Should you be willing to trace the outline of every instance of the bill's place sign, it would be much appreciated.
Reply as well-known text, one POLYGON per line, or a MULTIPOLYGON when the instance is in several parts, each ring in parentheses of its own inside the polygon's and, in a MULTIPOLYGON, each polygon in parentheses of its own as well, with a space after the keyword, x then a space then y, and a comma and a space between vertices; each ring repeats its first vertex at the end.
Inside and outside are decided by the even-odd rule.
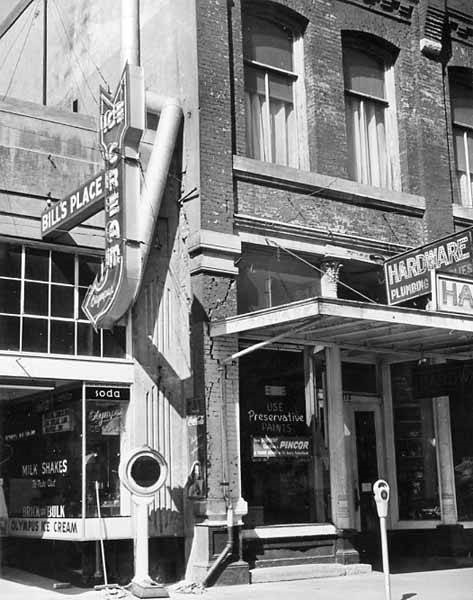
POLYGON ((392 305, 407 301, 432 292, 431 275, 432 270, 439 270, 467 275, 473 273, 473 252, 472 227, 460 232, 398 255, 386 261, 384 265, 388 304, 392 305))
POLYGON ((126 65, 116 91, 112 94, 101 88, 100 94, 99 141, 106 168, 52 206, 46 208, 41 217, 41 233, 43 238, 50 239, 56 238, 104 208, 105 216, 105 257, 100 270, 84 298, 82 309, 95 328, 109 328, 124 315, 132 301, 140 271, 140 255, 136 201, 140 195, 139 145, 144 127, 144 81, 142 69, 136 66, 126 65))

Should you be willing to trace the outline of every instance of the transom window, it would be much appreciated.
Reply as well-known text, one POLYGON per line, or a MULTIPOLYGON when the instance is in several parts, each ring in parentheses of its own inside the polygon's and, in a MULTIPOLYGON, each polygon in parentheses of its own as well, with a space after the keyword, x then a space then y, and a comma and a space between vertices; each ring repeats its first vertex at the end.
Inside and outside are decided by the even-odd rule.
POLYGON ((455 152, 457 176, 460 192, 460 202, 462 206, 469 207, 473 207, 472 179, 473 181, 473 79, 470 74, 469 79, 464 73, 452 71, 450 81, 450 85, 455 152))
POLYGON ((125 353, 125 327, 116 327, 113 332, 100 330, 96 333, 80 307, 87 290, 99 269, 101 261, 99 257, 74 254, 39 248, 0 242, 0 350, 106 357, 123 357, 125 353))
POLYGON ((298 79, 294 64, 294 35, 288 28, 255 16, 246 16, 243 33, 243 42, 245 73, 245 95, 246 109, 247 155, 256 159, 294 167, 299 167, 295 97, 295 85, 298 79))
POLYGON ((393 88, 389 79, 391 75, 384 60, 375 54, 350 45, 344 45, 343 54, 345 97, 348 149, 349 155, 348 169, 350 177, 356 181, 374 186, 393 189, 397 187, 396 165, 397 159, 397 137, 395 123, 392 113, 394 105, 392 96, 393 88))

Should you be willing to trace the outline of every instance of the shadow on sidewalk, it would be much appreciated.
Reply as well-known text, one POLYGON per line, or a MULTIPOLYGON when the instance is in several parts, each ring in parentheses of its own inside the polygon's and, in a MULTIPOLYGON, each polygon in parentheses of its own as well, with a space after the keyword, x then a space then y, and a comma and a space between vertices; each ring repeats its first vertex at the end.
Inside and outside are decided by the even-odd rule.
POLYGON ((39 588, 45 591, 49 591, 66 596, 84 595, 84 593, 91 593, 95 592, 93 588, 89 589, 79 588, 73 585, 68 585, 68 583, 61 583, 57 580, 49 578, 30 572, 25 571, 12 567, 2 567, 0 570, 0 579, 6 582, 14 583, 22 586, 39 588))

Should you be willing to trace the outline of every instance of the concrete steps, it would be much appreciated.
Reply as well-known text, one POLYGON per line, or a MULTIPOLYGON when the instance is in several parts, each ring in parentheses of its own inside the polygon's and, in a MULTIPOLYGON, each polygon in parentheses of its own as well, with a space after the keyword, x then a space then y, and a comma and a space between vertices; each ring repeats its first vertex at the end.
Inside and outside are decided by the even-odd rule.
POLYGON ((275 582, 282 581, 332 577, 370 573, 372 569, 370 564, 345 564, 347 565, 332 563, 314 563, 308 564, 289 565, 258 568, 250 570, 250 582, 254 583, 275 582))

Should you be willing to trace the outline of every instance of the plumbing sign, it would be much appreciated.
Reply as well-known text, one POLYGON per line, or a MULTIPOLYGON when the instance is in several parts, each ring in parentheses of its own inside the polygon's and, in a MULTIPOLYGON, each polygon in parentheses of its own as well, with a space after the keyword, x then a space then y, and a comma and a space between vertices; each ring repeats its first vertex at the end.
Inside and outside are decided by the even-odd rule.
POLYGON ((99 142, 105 165, 105 169, 76 190, 44 211, 41 217, 42 236, 49 239, 56 238, 104 208, 105 218, 105 256, 99 272, 87 292, 82 305, 83 311, 95 329, 100 328, 110 329, 127 311, 133 300, 133 294, 140 270, 140 253, 136 203, 140 194, 139 146, 144 127, 144 77, 141 67, 127 64, 114 94, 100 88, 99 142))
POLYGON ((388 305, 394 305, 432 292, 431 279, 432 270, 440 270, 465 275, 473 275, 473 250, 472 227, 444 238, 395 256, 387 260, 384 266, 388 305))

